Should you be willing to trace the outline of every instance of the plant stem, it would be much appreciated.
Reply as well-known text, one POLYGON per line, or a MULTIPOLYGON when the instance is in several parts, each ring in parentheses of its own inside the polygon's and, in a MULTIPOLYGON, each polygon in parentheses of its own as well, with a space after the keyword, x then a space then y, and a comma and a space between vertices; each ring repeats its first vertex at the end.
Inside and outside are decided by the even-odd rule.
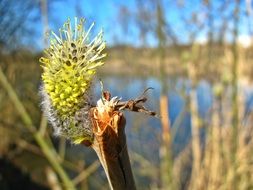
POLYGON ((94 161, 91 165, 81 172, 80 173, 77 177, 73 179, 73 183, 76 185, 77 185, 88 178, 91 174, 97 170, 100 165, 99 161, 97 160, 95 161, 94 161))
POLYGON ((111 189, 114 190, 134 190, 136 189, 134 180, 131 168, 126 142, 126 138, 124 129, 126 124, 124 116, 121 112, 116 111, 112 117, 111 122, 102 128, 100 124, 94 120, 93 121, 94 133, 95 137, 93 142, 92 147, 95 150, 104 169, 111 189))
POLYGON ((29 115, 25 109, 23 105, 19 99, 16 93, 12 87, 7 80, 4 73, 3 72, 1 66, 0 69, 0 81, 3 87, 6 91, 8 93, 9 97, 13 103, 16 108, 16 109, 20 115, 22 120, 25 125, 26 128, 31 132, 35 132, 36 130, 36 129, 33 125, 32 121, 29 115))
POLYGON ((57 158, 56 151, 55 153, 54 149, 50 149, 50 148, 47 143, 46 143, 44 139, 40 134, 41 133, 36 133, 35 135, 34 133, 34 138, 41 148, 47 159, 54 169, 57 172, 64 184, 65 189, 72 190, 76 189, 75 188, 75 187, 71 180, 68 176, 65 171, 59 163, 56 158, 57 158))
POLYGON ((13 103, 21 117, 25 125, 24 125, 32 134, 34 138, 40 147, 42 151, 45 155, 47 159, 54 169, 57 172, 61 179, 64 184, 65 188, 69 190, 73 190, 76 188, 75 187, 71 180, 67 175, 63 168, 57 160, 56 151, 55 153, 54 149, 47 144, 43 136, 36 129, 33 124, 32 120, 30 116, 27 112, 21 101, 19 99, 16 93, 12 87, 9 83, 4 74, 1 67, 0 68, 0 82, 9 95, 9 97, 13 103))
POLYGON ((238 38, 239 22, 240 1, 241 0, 236 0, 235 2, 234 17, 234 21, 233 19, 234 24, 233 35, 233 43, 232 50, 233 54, 232 73, 232 127, 233 125, 232 134, 232 149, 233 175, 234 177, 232 187, 233 189, 237 189, 237 183, 236 178, 237 180, 236 173, 236 157, 238 146, 238 126, 239 122, 238 97, 238 73, 239 57, 237 43, 238 38))

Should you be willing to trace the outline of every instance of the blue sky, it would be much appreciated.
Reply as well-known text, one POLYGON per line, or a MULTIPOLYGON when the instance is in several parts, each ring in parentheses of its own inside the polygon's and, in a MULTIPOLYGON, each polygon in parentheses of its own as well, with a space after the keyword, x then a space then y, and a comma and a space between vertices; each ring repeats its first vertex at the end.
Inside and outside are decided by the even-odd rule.
MULTIPOLYGON (((96 26, 94 32, 97 32, 100 28, 104 28, 105 38, 108 44, 111 45, 118 43, 130 44, 136 46, 142 45, 142 41, 140 40, 138 27, 134 22, 134 14, 138 11, 135 0, 122 1, 116 0, 68 0, 64 1, 57 1, 53 3, 50 9, 49 20, 50 29, 56 30, 69 18, 73 18, 76 16, 86 17, 88 21, 87 25, 95 20, 96 26), (124 6, 128 8, 131 14, 129 28, 128 32, 124 31, 123 27, 119 23, 119 7, 124 6)), ((200 0, 191 0, 193 1, 181 0, 176 1, 168 0, 163 0, 163 6, 167 22, 169 23, 173 32, 181 43, 187 43, 189 40, 189 34, 196 29, 193 24, 186 25, 181 19, 189 19, 194 11, 198 12, 197 18, 207 25, 200 31, 198 31, 197 39, 201 42, 205 42, 208 30, 208 26, 205 21, 207 9, 204 5, 200 3, 200 0), (180 2, 184 2, 184 6, 180 6, 180 2)), ((249 32, 248 21, 242 12, 240 23, 240 36, 247 36, 249 32)), ((214 25, 218 28, 221 23, 221 19, 217 18, 216 14, 219 10, 218 9, 222 1, 218 0, 213 0, 212 5, 214 8, 213 16, 215 19, 214 25)), ((147 45, 151 46, 155 46, 157 42, 155 37, 152 33, 147 36, 147 45)), ((226 8, 223 13, 225 16, 227 11, 228 15, 233 6, 226 8)), ((229 31, 226 36, 228 41, 232 40, 229 31)), ((241 10, 245 11, 245 6, 244 1, 241 5, 241 10)), ((227 25, 232 29, 232 22, 227 25)), ((151 11, 155 11, 155 7, 151 7, 151 11)), ((42 31, 40 26, 37 30, 42 31)))

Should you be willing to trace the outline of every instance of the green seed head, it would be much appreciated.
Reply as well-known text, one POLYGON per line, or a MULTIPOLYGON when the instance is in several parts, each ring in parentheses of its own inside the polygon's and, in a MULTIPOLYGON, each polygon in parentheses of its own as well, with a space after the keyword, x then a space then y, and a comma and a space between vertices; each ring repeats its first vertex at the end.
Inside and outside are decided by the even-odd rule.
POLYGON ((41 57, 40 60, 43 68, 42 79, 43 84, 41 89, 44 99, 43 104, 44 110, 54 127, 57 134, 65 136, 77 143, 83 140, 91 140, 92 133, 89 126, 88 115, 88 108, 90 104, 88 94, 92 79, 98 67, 104 64, 102 59, 106 56, 101 52, 105 49, 105 44, 102 31, 92 40, 89 39, 89 33, 94 25, 94 22, 86 32, 84 29, 84 20, 82 19, 78 22, 76 17, 73 27, 69 19, 59 31, 59 37, 52 31, 50 39, 50 44, 49 48, 45 50, 45 57, 41 57))

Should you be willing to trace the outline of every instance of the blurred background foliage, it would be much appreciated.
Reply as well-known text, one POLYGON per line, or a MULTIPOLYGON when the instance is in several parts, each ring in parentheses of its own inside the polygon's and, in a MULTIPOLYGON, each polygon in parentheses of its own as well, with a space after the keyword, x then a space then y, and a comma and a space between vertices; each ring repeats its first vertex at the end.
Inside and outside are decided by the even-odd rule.
MULTIPOLYGON (((97 78, 101 78, 105 86, 114 95, 127 99, 138 97, 146 87, 154 87, 153 91, 149 92, 149 108, 158 112, 161 117, 157 119, 138 114, 126 113, 128 141, 132 166, 138 189, 253 189, 253 160, 252 127, 253 117, 252 113, 253 99, 253 50, 252 41, 253 23, 252 0, 195 0, 191 1, 179 0, 138 0, 122 1, 112 0, 106 1, 50 0, 27 0, 23 1, 1 0, 0 5, 0 148, 0 189, 74 189, 109 189, 104 173, 93 151, 84 146, 74 146, 62 139, 58 139, 53 136, 51 127, 47 127, 47 121, 41 112, 39 91, 41 70, 38 61, 48 43, 44 34, 50 30, 57 31, 66 19, 76 16, 86 18, 88 23, 96 21, 96 32, 100 27, 104 27, 108 55, 105 66, 99 70, 97 78)), ((92 96, 94 102, 99 96, 100 88, 95 81, 92 96)))

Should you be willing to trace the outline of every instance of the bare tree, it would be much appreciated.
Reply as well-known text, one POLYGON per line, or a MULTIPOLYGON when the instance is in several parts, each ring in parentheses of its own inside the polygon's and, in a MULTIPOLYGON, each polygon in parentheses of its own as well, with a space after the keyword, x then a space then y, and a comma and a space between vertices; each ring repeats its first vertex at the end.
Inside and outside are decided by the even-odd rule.
POLYGON ((24 40, 26 33, 27 35, 25 40, 28 41, 30 40, 29 37, 34 30, 34 25, 32 24, 35 20, 39 18, 39 14, 37 14, 39 11, 39 1, 28 0, 24 1, 7 0, 4 0, 0 1, 0 44, 1 48, 13 48, 18 45, 22 44, 22 40, 24 40))

